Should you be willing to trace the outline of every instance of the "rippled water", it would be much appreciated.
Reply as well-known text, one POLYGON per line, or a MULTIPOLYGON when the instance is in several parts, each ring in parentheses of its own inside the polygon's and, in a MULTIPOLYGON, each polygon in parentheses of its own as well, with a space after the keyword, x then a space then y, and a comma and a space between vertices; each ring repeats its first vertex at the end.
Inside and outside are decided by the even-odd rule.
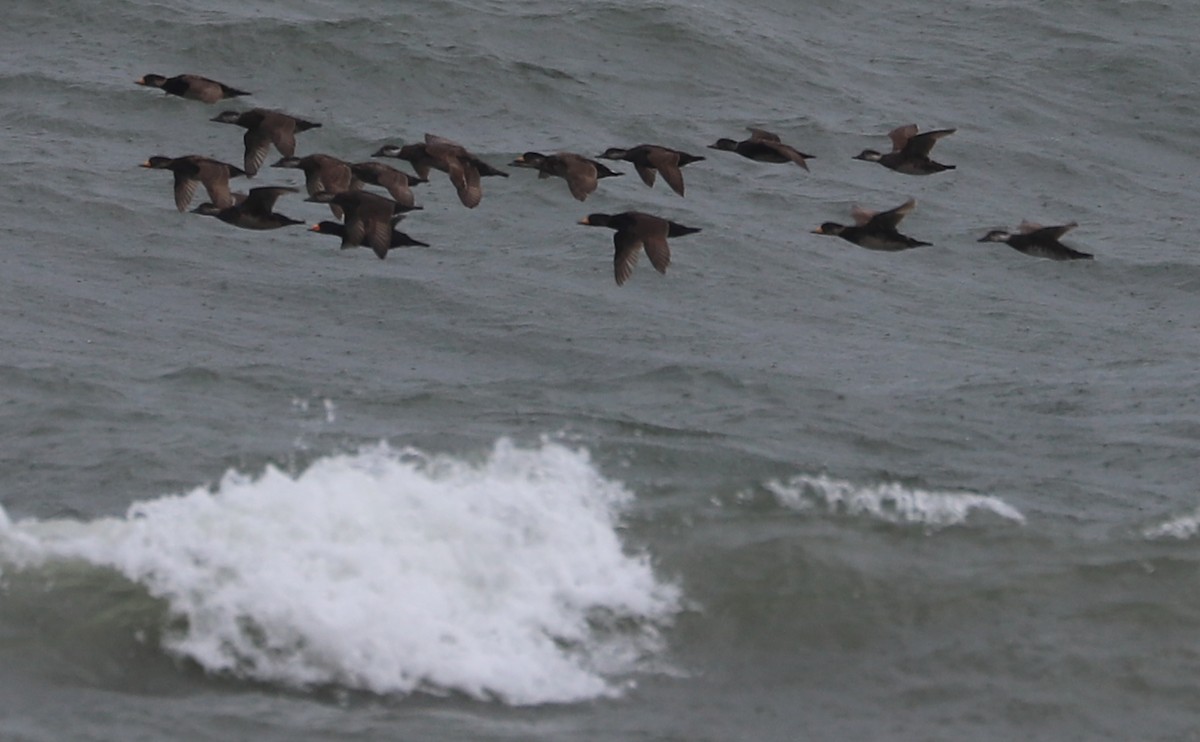
MULTIPOLYGON (((1188 739, 1200 725, 1195 678, 1200 612, 1196 583, 1200 272, 1191 236, 1197 199, 1195 36, 1200 9, 1153 2, 943 4, 336 2, 38 4, 16 0, 0 29, 0 160, 4 168, 0 365, 0 739, 138 739, 1188 739), (173 209, 169 174, 137 168, 152 153, 241 159, 240 130, 208 122, 222 108, 275 107, 324 124, 298 136, 298 150, 363 160, 384 143, 448 135, 500 167, 525 150, 585 152, 654 141, 708 157, 684 169, 688 197, 644 186, 626 164, 584 204, 528 170, 485 180, 483 204, 467 211, 441 173, 416 190, 421 210, 403 228, 432 246, 376 258, 300 228, 255 234, 173 209), (613 285, 610 232, 576 225, 585 213, 637 208, 704 230, 676 241, 665 278, 643 261, 625 287, 613 285), (850 158, 907 122, 958 129, 933 151, 956 171, 914 179, 850 158), (917 198, 901 230, 934 246, 890 255, 810 233, 820 222, 848 219, 852 204, 886 208, 917 198), (1097 259, 1056 264, 977 239, 1025 220, 1080 224, 1064 241, 1097 259), (705 146, 757 124, 816 156, 809 170, 750 162, 705 146), (210 107, 132 85, 143 73, 202 72, 255 95, 210 107)), ((325 208, 285 196, 280 212, 316 222, 325 208)), ((252 184, 302 184, 299 172, 265 168, 252 184)))

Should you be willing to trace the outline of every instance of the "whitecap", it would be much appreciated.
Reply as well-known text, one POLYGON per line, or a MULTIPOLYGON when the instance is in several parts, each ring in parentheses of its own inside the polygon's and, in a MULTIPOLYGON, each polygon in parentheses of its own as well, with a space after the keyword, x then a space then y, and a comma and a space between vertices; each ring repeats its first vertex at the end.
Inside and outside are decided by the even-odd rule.
POLYGON ((987 512, 1007 520, 1024 524, 1025 518, 1018 510, 998 497, 964 492, 937 492, 912 488, 896 483, 862 485, 825 476, 798 475, 786 481, 772 480, 765 485, 781 505, 800 511, 816 510, 855 516, 866 516, 890 523, 923 525, 941 527, 964 524, 975 511, 987 512))
POLYGON ((295 476, 270 466, 257 477, 229 471, 216 486, 133 504, 124 517, 81 522, 60 520, 10 522, 0 510, 0 559, 25 568, 42 561, 78 559, 117 570, 169 604, 173 628, 164 640, 164 648, 213 672, 300 688, 328 684, 379 693, 452 692, 514 704, 570 702, 619 694, 628 677, 663 650, 662 632, 681 607, 679 587, 656 576, 648 555, 631 552, 621 539, 620 516, 633 500, 631 491, 599 474, 586 452, 551 442, 525 449, 503 439, 478 462, 382 447, 323 458, 295 476))
POLYGON ((1185 540, 1195 537, 1200 531, 1200 508, 1191 513, 1171 518, 1162 523, 1144 528, 1143 533, 1144 537, 1153 540, 1169 538, 1180 540, 1185 540))

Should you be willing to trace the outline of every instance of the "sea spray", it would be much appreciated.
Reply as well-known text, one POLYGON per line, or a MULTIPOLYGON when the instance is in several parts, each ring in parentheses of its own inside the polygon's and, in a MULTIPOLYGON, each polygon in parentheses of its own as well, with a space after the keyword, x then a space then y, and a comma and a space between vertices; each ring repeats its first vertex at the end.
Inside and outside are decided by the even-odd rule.
POLYGON ((655 576, 650 560, 622 544, 619 517, 634 495, 597 472, 587 453, 550 442, 524 449, 502 439, 480 462, 381 447, 320 459, 295 476, 270 466, 257 477, 230 471, 216 486, 133 504, 125 517, 90 521, 23 521, 11 524, 0 513, 0 554, 12 565, 73 558, 115 569, 167 603, 174 618, 163 648, 212 672, 295 687, 331 684, 378 693, 453 692, 515 704, 577 701, 619 693, 623 680, 662 649, 661 631, 680 608, 679 588, 655 576))

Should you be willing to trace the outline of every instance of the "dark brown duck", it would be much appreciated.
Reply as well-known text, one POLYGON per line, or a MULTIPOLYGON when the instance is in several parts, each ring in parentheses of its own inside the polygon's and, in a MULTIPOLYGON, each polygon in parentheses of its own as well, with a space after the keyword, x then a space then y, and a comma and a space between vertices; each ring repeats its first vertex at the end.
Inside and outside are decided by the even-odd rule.
POLYGON ((326 191, 308 197, 308 201, 337 205, 345 211, 345 228, 342 238, 342 248, 368 246, 377 252, 391 248, 393 227, 397 216, 411 210, 386 197, 363 191, 348 191, 333 193, 326 191))
POLYGON ((457 192, 461 203, 469 208, 477 207, 482 198, 481 177, 493 176, 508 177, 508 174, 493 167, 470 152, 460 144, 446 138, 426 133, 423 142, 401 146, 384 144, 373 156, 378 157, 391 157, 411 162, 418 176, 427 179, 432 168, 447 173, 457 192))
POLYGON ((852 159, 878 163, 894 171, 910 175, 927 175, 955 169, 955 165, 946 165, 932 160, 929 155, 937 141, 954 133, 957 129, 948 129, 936 130, 918 134, 918 128, 914 123, 893 129, 888 135, 893 145, 892 151, 884 154, 868 148, 852 159))
POLYGON ((576 153, 563 152, 547 155, 530 150, 517 158, 510 164, 517 167, 536 169, 539 173, 539 178, 559 177, 565 180, 573 197, 583 202, 597 188, 599 179, 621 175, 601 163, 576 153))
POLYGON ((348 163, 330 155, 317 153, 301 157, 284 157, 270 167, 298 169, 305 173, 307 194, 311 196, 323 191, 339 192, 352 189, 355 179, 348 163))
POLYGON ((210 120, 240 126, 247 130, 244 136, 245 153, 244 158, 244 169, 248 176, 253 177, 265 161, 271 145, 274 144, 279 153, 285 157, 293 157, 295 153, 295 134, 322 126, 321 124, 305 120, 277 111, 256 108, 243 112, 225 111, 210 120))
POLYGON ((646 252, 654 268, 664 275, 670 263, 669 237, 679 237, 701 231, 657 216, 634 211, 615 214, 593 213, 582 219, 579 223, 584 225, 606 227, 616 230, 614 237, 614 274, 617 285, 622 285, 629 279, 642 249, 646 252))
POLYGON ((694 162, 704 160, 704 156, 699 156, 657 145, 644 144, 628 149, 612 147, 597 156, 603 159, 627 161, 633 164, 640 177, 646 185, 651 187, 655 184, 656 174, 660 174, 672 189, 680 196, 684 196, 684 183, 680 168, 694 162))
POLYGON ((392 199, 403 206, 411 208, 416 204, 411 186, 429 182, 424 178, 407 173, 385 164, 368 161, 350 164, 350 168, 355 178, 367 184, 378 186, 386 189, 392 199))
POLYGON ((170 78, 157 74, 150 73, 135 81, 137 85, 159 88, 166 93, 189 99, 211 104, 222 100, 251 94, 247 91, 243 91, 206 77, 192 74, 182 74, 170 78))
MULTIPOLYGON (((393 227, 389 246, 384 248, 373 247, 364 241, 360 242, 360 246, 370 247, 380 259, 386 259, 389 249, 419 246, 429 246, 428 244, 414 239, 407 234, 394 229, 394 224, 402 219, 404 215, 394 215, 393 227)), ((345 243, 346 226, 341 223, 330 221, 323 221, 312 226, 309 231, 336 236, 343 238, 342 249, 354 247, 345 243)))
POLYGON ((197 186, 201 184, 205 188, 211 202, 220 208, 226 208, 235 204, 229 188, 229 178, 245 175, 244 171, 232 165, 198 155, 188 155, 174 158, 162 156, 153 156, 139 166, 146 168, 171 170, 174 175, 174 197, 177 208, 180 212, 186 211, 192 202, 197 186))
POLYGON ((899 251, 932 244, 909 237, 898 232, 897 227, 900 221, 916 207, 916 201, 910 198, 903 204, 893 209, 881 212, 869 211, 856 206, 851 211, 856 224, 850 227, 833 222, 825 222, 813 232, 817 234, 836 236, 863 248, 881 251, 899 251))
MULTIPOLYGON (((305 183, 307 194, 311 196, 321 192, 327 191, 336 193, 361 188, 361 183, 354 176, 348 163, 330 155, 317 153, 300 158, 294 157, 285 157, 274 163, 272 167, 279 168, 300 169, 305 175, 305 183)), ((339 219, 344 216, 340 207, 330 203, 331 212, 339 219)))
POLYGON ((815 157, 804 153, 789 145, 783 143, 778 135, 761 129, 752 127, 748 129, 751 133, 750 137, 741 141, 725 138, 719 139, 708 148, 726 151, 731 151, 751 160, 768 163, 793 163, 807 170, 806 160, 815 157))
POLYGON ((267 230, 305 223, 273 211, 274 204, 279 197, 287 193, 298 193, 298 189, 288 187, 272 186, 252 188, 243 200, 238 201, 235 194, 235 205, 223 209, 212 203, 205 203, 194 209, 192 213, 214 216, 222 221, 244 229, 267 230))
POLYGON ((1015 234, 1002 230, 991 230, 978 242, 998 242, 1007 244, 1019 252, 1035 257, 1058 260, 1093 259, 1093 255, 1075 250, 1061 243, 1060 239, 1067 232, 1078 225, 1074 222, 1063 225, 1045 227, 1024 220, 1015 234))

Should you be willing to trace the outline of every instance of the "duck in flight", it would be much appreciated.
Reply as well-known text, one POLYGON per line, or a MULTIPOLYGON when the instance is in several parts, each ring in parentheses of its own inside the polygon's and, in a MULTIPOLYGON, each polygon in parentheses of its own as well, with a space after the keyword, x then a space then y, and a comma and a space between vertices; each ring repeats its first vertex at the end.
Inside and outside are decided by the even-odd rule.
POLYGON ((706 159, 703 157, 657 145, 643 144, 629 149, 611 147, 597 157, 604 159, 626 161, 633 164, 638 174, 647 186, 653 187, 656 179, 656 174, 660 174, 670 187, 680 196, 684 195, 684 184, 681 169, 685 165, 706 159))
POLYGON ((910 198, 904 204, 889 210, 881 212, 869 211, 856 206, 852 210, 852 215, 856 224, 848 226, 833 222, 825 222, 813 232, 817 234, 837 236, 863 248, 881 251, 899 251, 932 244, 909 237, 898 232, 897 227, 900 221, 916 207, 915 199, 910 198))
MULTIPOLYGON (((392 216, 392 227, 389 246, 381 248, 372 246, 366 240, 366 234, 358 245, 370 247, 381 260, 386 259, 389 249, 416 246, 428 246, 428 244, 414 239, 407 234, 394 229, 394 225, 404 218, 403 213, 392 216)), ((323 221, 312 226, 309 231, 336 236, 343 238, 342 249, 347 249, 354 246, 345 243, 346 225, 332 221, 323 221)))
POLYGON ((576 153, 562 152, 548 155, 533 151, 529 151, 516 158, 511 164, 516 167, 536 169, 539 173, 539 178, 560 177, 565 180, 573 197, 583 202, 597 188, 599 179, 622 175, 599 162, 576 153))
POLYGON ((460 144, 450 139, 426 133, 423 142, 401 146, 386 144, 374 153, 374 157, 391 157, 409 161, 420 178, 427 179, 432 168, 447 173, 458 194, 461 203, 470 209, 478 206, 482 199, 481 177, 492 176, 508 177, 508 174, 495 168, 473 154, 460 144))
POLYGON ((245 175, 244 171, 232 165, 198 155, 188 155, 174 158, 162 156, 153 156, 139 166, 144 168, 172 170, 174 177, 174 196, 177 209, 181 212, 186 211, 191 203, 198 185, 203 185, 212 203, 221 208, 227 208, 235 203, 230 191, 229 182, 230 178, 245 175))
POLYGON ((391 198, 403 206, 411 208, 415 206, 415 200, 412 190, 412 186, 429 182, 425 179, 405 172, 383 163, 368 161, 350 164, 350 169, 355 178, 363 183, 381 187, 387 190, 391 198))
POLYGON ((253 177, 265 161, 271 145, 274 144, 279 153, 287 159, 295 155, 295 134, 322 126, 321 124, 309 121, 277 111, 256 108, 243 112, 225 111, 210 120, 216 122, 237 125, 247 130, 243 139, 245 148, 244 159, 244 168, 248 177, 253 177))
POLYGON ((393 225, 398 221, 397 216, 419 207, 406 207, 384 196, 364 191, 345 191, 338 193, 323 191, 309 197, 307 201, 332 204, 340 207, 345 213, 344 230, 341 234, 343 248, 365 246, 384 253, 393 246, 393 225))
POLYGON ((752 160, 768 163, 794 163, 807 171, 806 159, 813 159, 812 155, 806 154, 789 145, 783 143, 778 135, 762 129, 752 127, 748 129, 751 133, 750 137, 741 141, 725 138, 719 139, 708 148, 726 151, 731 151, 752 160))
POLYGON ((214 216, 222 221, 244 229, 266 230, 304 223, 273 211, 274 204, 279 197, 287 193, 297 193, 299 189, 277 186, 252 188, 243 199, 238 193, 234 195, 235 204, 226 208, 222 208, 212 203, 204 203, 194 209, 192 213, 214 216))
POLYGON ((1019 252, 1035 257, 1058 260, 1093 259, 1093 255, 1075 250, 1061 243, 1060 238, 1067 232, 1078 225, 1074 222, 1063 225, 1045 227, 1024 220, 1015 234, 1004 230, 991 230, 978 242, 998 242, 1007 244, 1019 252))
POLYGON ((225 99, 248 95, 249 92, 237 89, 212 79, 194 74, 181 74, 169 78, 159 74, 149 73, 134 82, 141 86, 160 88, 166 93, 189 99, 211 104, 225 99))
POLYGON ((589 215, 578 222, 584 225, 606 227, 616 230, 614 237, 614 273, 617 286, 622 285, 629 279, 643 247, 655 269, 664 275, 670 262, 670 252, 667 238, 683 236, 701 231, 663 218, 635 211, 629 211, 616 214, 596 213, 589 215))
MULTIPOLYGON (((324 191, 339 192, 361 188, 362 183, 355 178, 348 163, 335 157, 326 154, 316 153, 301 157, 283 157, 270 167, 298 169, 304 173, 307 194, 311 196, 324 191)), ((330 207, 334 216, 341 219, 344 215, 340 207, 331 203, 330 207)))
POLYGON ((892 130, 888 135, 892 142, 892 151, 883 153, 870 149, 864 150, 852 159, 878 163, 899 173, 911 175, 927 175, 955 169, 955 165, 946 165, 933 160, 928 156, 937 141, 954 133, 957 129, 942 129, 918 134, 918 127, 913 123, 892 130))

